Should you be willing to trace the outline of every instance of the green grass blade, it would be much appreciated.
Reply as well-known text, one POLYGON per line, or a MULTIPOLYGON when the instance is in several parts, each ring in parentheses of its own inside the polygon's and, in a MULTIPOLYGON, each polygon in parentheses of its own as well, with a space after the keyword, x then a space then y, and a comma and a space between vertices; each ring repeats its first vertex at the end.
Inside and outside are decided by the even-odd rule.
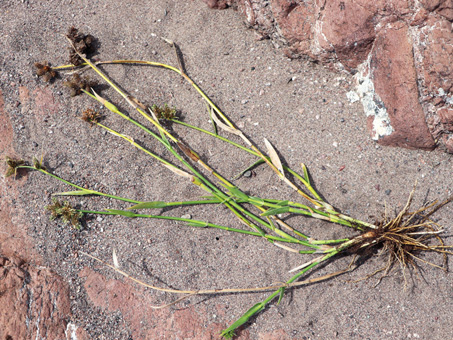
POLYGON ((90 190, 80 190, 78 191, 70 191, 64 192, 54 193, 51 195, 58 196, 79 196, 96 194, 97 193, 90 190))
POLYGON ((112 209, 106 209, 107 211, 116 215, 119 215, 132 218, 136 217, 136 214, 132 212, 128 211, 112 209))
POLYGON ((143 209, 152 209, 163 208, 168 206, 168 203, 161 201, 153 201, 149 202, 144 202, 127 208, 128 210, 143 209))
POLYGON ((271 209, 270 209, 261 214, 260 216, 264 217, 267 216, 278 215, 276 214, 286 213, 290 211, 290 207, 287 206, 279 208, 271 209))
POLYGON ((242 317, 240 318, 229 327, 221 332, 221 336, 227 338, 232 338, 234 335, 234 330, 235 330, 247 322, 253 316, 261 311, 265 308, 265 304, 262 302, 256 304, 245 313, 244 313, 242 317))

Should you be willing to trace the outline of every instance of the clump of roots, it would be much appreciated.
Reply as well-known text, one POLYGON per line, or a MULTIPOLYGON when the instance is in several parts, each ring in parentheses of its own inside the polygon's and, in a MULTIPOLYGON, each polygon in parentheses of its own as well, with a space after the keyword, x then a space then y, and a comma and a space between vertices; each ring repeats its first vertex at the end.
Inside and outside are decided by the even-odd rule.
POLYGON ((401 269, 405 283, 407 286, 406 269, 418 271, 418 261, 441 269, 447 271, 447 254, 453 254, 449 249, 453 246, 446 246, 439 234, 443 231, 437 223, 430 219, 431 215, 443 206, 453 200, 453 196, 440 204, 436 201, 413 212, 409 212, 409 210, 415 188, 411 193, 405 206, 395 218, 391 219, 385 217, 383 221, 379 223, 377 229, 372 229, 357 237, 358 243, 358 248, 363 249, 368 249, 381 247, 381 254, 387 257, 386 265, 362 279, 367 279, 379 273, 384 273, 379 279, 377 285, 384 277, 388 276, 392 269, 399 265, 401 269), (435 264, 425 260, 418 256, 421 252, 435 252, 443 255, 444 261, 442 265, 435 264))

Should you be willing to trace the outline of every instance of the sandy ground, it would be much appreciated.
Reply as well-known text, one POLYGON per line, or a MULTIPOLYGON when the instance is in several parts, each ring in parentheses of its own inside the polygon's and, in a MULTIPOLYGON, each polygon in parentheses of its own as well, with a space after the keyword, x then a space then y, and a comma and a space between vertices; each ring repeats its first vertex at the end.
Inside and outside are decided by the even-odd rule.
MULTIPOLYGON (((345 94, 351 90, 352 78, 303 61, 289 60, 267 40, 259 40, 254 32, 247 29, 233 10, 212 11, 199 1, 173 1, 165 0, 106 2, 80 1, 5 1, 0 3, 0 82, 5 104, 4 124, 10 121, 14 132, 13 145, 16 154, 28 160, 44 151, 46 165, 55 173, 78 184, 141 200, 179 200, 196 199, 205 194, 121 140, 75 118, 85 109, 100 107, 86 97, 71 98, 59 81, 47 85, 34 75, 32 66, 35 61, 47 60, 55 65, 67 62, 67 45, 62 35, 71 25, 98 38, 100 45, 96 57, 103 60, 120 59, 142 59, 176 64, 173 50, 158 37, 162 36, 178 42, 184 55, 187 72, 222 110, 256 143, 264 149, 263 138, 267 137, 279 151, 285 163, 298 170, 301 161, 308 166, 317 189, 330 203, 347 214, 370 221, 382 216, 385 202, 392 213, 404 204, 414 183, 418 179, 415 206, 436 198, 444 199, 453 193, 452 156, 438 151, 428 152, 380 147, 371 140, 366 131, 366 118, 359 103, 349 103, 345 94)), ((2 198, 21 211, 42 263, 61 275, 70 284, 73 316, 71 323, 86 330, 90 337, 104 339, 190 339, 215 338, 215 334, 267 295, 263 293, 196 297, 163 311, 153 312, 148 306, 172 302, 174 296, 144 289, 77 253, 83 250, 109 261, 115 248, 122 268, 134 276, 152 284, 182 289, 241 287, 265 285, 289 279, 288 270, 310 258, 288 253, 259 239, 208 229, 196 229, 172 222, 105 217, 89 219, 81 232, 50 219, 43 207, 51 202, 50 193, 69 190, 66 186, 35 172, 17 181, 8 178, 7 185, 13 189, 2 198), (97 292, 87 280, 103 282, 97 292)), ((376 280, 349 283, 380 267, 383 259, 375 257, 351 274, 292 291, 278 306, 273 303, 239 334, 239 339, 453 339, 453 276, 427 265, 409 279, 409 286, 405 291, 401 273, 397 271, 374 289, 376 280)), ((104 66, 105 72, 126 90, 148 104, 167 103, 180 109, 184 120, 208 129, 210 125, 204 104, 193 89, 175 74, 154 67, 104 66)), ((228 179, 253 162, 253 157, 217 141, 176 126, 175 133, 228 179)), ((299 199, 268 168, 259 167, 254 176, 235 181, 246 191, 268 197, 299 199)), ((186 207, 161 212, 178 216, 189 214, 195 218, 239 228, 241 224, 222 207, 186 207)), ((354 234, 346 228, 302 218, 289 218, 292 224, 316 237, 340 237, 354 234)), ((169 154, 117 117, 106 112, 105 123, 134 137, 146 146, 167 158, 169 154)), ((127 206, 107 199, 80 197, 69 200, 89 209, 120 208, 127 206)), ((445 227, 447 239, 451 243, 453 204, 434 215, 445 227)), ((339 258, 310 275, 314 277, 344 268, 351 259, 339 258)), ((111 89, 101 91, 126 112, 129 107, 111 89)), ((425 260, 441 262, 433 255, 423 255, 425 260)))

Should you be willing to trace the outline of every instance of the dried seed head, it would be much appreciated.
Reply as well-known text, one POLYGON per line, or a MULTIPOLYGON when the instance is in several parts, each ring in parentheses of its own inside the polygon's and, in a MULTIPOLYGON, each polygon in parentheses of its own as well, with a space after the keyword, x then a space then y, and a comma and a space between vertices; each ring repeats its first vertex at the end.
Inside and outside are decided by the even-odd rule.
MULTIPOLYGON (((85 35, 79 32, 77 28, 71 27, 68 31, 67 37, 71 40, 74 46, 80 54, 88 55, 95 52, 95 48, 94 44, 96 39, 91 35, 85 35)), ((74 66, 78 66, 84 62, 73 48, 70 48, 69 60, 74 66)))
POLYGON ((42 170, 47 171, 47 168, 43 165, 42 160, 39 160, 35 157, 34 156, 32 160, 33 164, 33 167, 38 170, 42 170))
POLYGON ((78 211, 72 207, 68 201, 62 203, 56 199, 53 199, 53 203, 45 207, 45 209, 51 211, 51 219, 61 218, 65 224, 70 223, 75 229, 80 229, 80 220, 83 216, 83 213, 78 211))
POLYGON ((82 114, 82 120, 86 121, 87 122, 92 126, 97 123, 98 123, 102 116, 100 113, 92 109, 86 109, 82 114))
POLYGON ((152 109, 158 119, 167 120, 172 120, 176 118, 177 109, 169 107, 167 104, 162 105, 164 106, 153 105, 151 109, 152 109))
POLYGON ((50 81, 57 76, 57 72, 52 69, 47 61, 42 61, 44 62, 35 62, 34 64, 36 75, 37 75, 42 78, 45 82, 49 82, 50 81))
POLYGON ((63 82, 63 85, 69 88, 70 88, 70 96, 73 97, 78 95, 82 93, 82 89, 83 90, 90 92, 92 87, 96 86, 98 82, 88 79, 90 78, 86 76, 82 78, 78 73, 74 73, 71 78, 70 78, 66 81, 63 82))
POLYGON ((17 167, 26 163, 21 159, 12 158, 8 156, 6 156, 5 159, 6 165, 7 163, 7 169, 5 174, 5 178, 12 176, 17 174, 17 167))

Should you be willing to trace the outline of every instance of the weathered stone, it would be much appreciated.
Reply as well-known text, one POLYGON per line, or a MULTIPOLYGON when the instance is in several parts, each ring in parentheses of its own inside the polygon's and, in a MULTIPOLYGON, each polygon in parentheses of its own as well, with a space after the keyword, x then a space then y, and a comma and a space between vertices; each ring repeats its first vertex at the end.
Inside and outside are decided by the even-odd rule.
POLYGON ((417 84, 417 78, 412 55, 412 47, 408 38, 408 27, 403 23, 395 23, 380 31, 376 39, 371 57, 371 61, 375 91, 384 103, 393 131, 390 135, 381 137, 380 141, 384 145, 388 145, 426 149, 432 149, 436 146, 425 122, 425 117, 421 106, 418 101, 417 84))
MULTIPOLYGON (((110 312, 116 311, 120 311, 122 315, 128 324, 134 339, 189 339, 205 340, 217 338, 220 331, 227 326, 224 324, 212 324, 206 328, 198 326, 206 323, 206 307, 193 305, 175 312, 172 312, 169 308, 158 309, 151 307, 156 304, 151 295, 139 287, 135 288, 131 285, 120 280, 112 279, 108 280, 103 276, 89 268, 84 268, 78 275, 85 280, 84 285, 90 302, 96 306, 110 312)), ((248 339, 249 337, 243 335, 243 339, 248 339)))
POLYGON ((213 8, 225 8, 227 4, 238 8, 248 24, 262 34, 286 46, 283 52, 289 57, 305 56, 320 62, 331 68, 346 70, 357 75, 357 89, 361 96, 365 112, 369 116, 367 125, 374 138, 381 144, 411 148, 431 149, 436 146, 435 139, 441 143, 448 139, 438 137, 451 134, 450 123, 441 123, 439 117, 441 110, 453 108, 453 72, 451 66, 453 62, 453 0, 424 0, 418 3, 407 0, 402 1, 378 0, 372 2, 365 0, 336 0, 328 1, 306 0, 234 0, 226 1, 204 0, 213 8))
MULTIPOLYGON (((26 182, 28 178, 26 173, 20 173, 16 179, 8 178, 0 182, 0 247, 0 339, 73 339, 65 335, 77 334, 77 339, 82 340, 88 339, 84 330, 72 324, 66 324, 71 316, 69 293, 69 288, 62 278, 43 266, 41 257, 34 248, 34 241, 27 234, 28 226, 24 211, 18 209, 18 207, 11 203, 19 197, 19 190, 26 182)), ((0 89, 0 151, 2 155, 16 156, 13 144, 13 130, 9 117, 5 111, 3 94, 0 89)), ((21 87, 20 94, 21 104, 30 103, 29 90, 25 87, 21 87)), ((43 108, 51 108, 43 104, 43 108)))
POLYGON ((45 268, 33 266, 27 263, 17 266, 9 259, 4 257, 0 269, 0 313, 0 339, 66 339, 67 318, 70 314, 70 305, 68 289, 62 278, 45 268))
POLYGON ((443 124, 453 124, 453 108, 443 108, 439 110, 439 115, 440 119, 443 124))
POLYGON ((230 5, 231 1, 227 0, 203 0, 210 8, 219 9, 224 9, 228 7, 230 5))

